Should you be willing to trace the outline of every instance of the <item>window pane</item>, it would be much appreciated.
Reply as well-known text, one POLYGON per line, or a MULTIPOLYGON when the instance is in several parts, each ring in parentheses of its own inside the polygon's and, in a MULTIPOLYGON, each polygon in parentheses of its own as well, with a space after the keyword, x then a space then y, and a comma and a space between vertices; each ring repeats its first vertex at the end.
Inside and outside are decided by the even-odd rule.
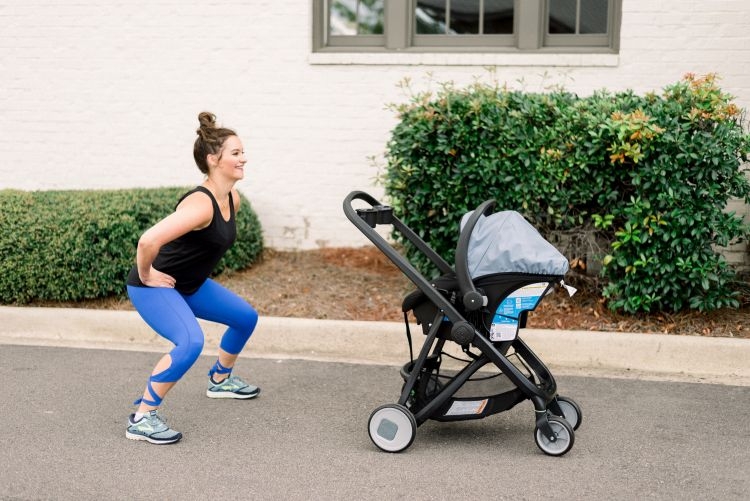
POLYGON ((384 0, 333 0, 330 4, 330 12, 329 23, 331 35, 347 36, 374 34, 383 34, 383 24, 384 0))
POLYGON ((384 0, 360 0, 358 20, 359 22, 359 34, 383 34, 384 0))
POLYGON ((337 0, 330 3, 330 35, 357 35, 357 21, 356 16, 357 10, 356 8, 357 0, 337 0))
POLYGON ((479 34, 480 4, 480 0, 451 0, 450 9, 449 32, 452 34, 479 34))
POLYGON ((512 34, 514 21, 513 0, 485 0, 484 5, 485 5, 483 34, 512 34))
POLYGON ((580 34, 603 34, 607 33, 608 5, 608 0, 581 0, 580 25, 580 34))
POLYGON ((446 0, 419 0, 415 10, 417 29, 417 34, 446 34, 446 21, 445 17, 446 9, 446 0))
POLYGON ((553 34, 576 34, 576 0, 548 0, 549 10, 549 24, 548 33, 553 34))

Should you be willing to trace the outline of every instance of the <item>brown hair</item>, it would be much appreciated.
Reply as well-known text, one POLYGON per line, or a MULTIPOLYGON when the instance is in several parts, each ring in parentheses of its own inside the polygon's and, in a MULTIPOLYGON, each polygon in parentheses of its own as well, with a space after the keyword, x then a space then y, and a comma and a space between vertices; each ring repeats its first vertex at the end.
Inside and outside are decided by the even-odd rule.
POLYGON ((208 154, 219 154, 225 140, 229 137, 238 135, 233 130, 216 126, 216 116, 209 112, 201 112, 198 116, 200 125, 196 132, 198 136, 194 144, 194 159, 199 169, 202 173, 207 174, 209 170, 207 160, 208 154))

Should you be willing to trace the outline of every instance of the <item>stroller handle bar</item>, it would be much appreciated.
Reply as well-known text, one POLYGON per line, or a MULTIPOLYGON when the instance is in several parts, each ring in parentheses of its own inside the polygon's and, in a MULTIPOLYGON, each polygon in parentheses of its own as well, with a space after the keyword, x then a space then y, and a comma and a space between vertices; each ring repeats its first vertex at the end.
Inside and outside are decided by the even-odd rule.
POLYGON ((460 234, 456 251, 456 260, 455 269, 440 256, 415 233, 394 215, 391 207, 383 204, 364 191, 353 191, 344 199, 343 208, 347 218, 397 266, 409 279, 423 290, 431 288, 430 284, 388 243, 373 229, 380 224, 390 224, 432 261, 443 274, 456 274, 464 307, 470 311, 474 311, 486 305, 487 298, 477 291, 472 281, 468 268, 468 245, 471 234, 480 217, 491 213, 496 204, 494 199, 486 200, 472 213, 460 234), (353 200, 360 200, 371 206, 368 208, 355 209, 352 205, 353 200))
POLYGON ((478 292, 472 280, 468 267, 468 251, 469 243, 473 230, 481 216, 489 216, 497 203, 493 198, 482 203, 473 212, 466 223, 460 234, 456 250, 455 261, 456 259, 456 275, 461 292, 463 305, 469 311, 474 311, 487 304, 487 297, 478 292))
MULTIPOLYGON (((448 275, 455 273, 454 269, 414 232, 393 214, 391 207, 382 204, 372 196, 362 191, 353 191, 344 199, 343 208, 346 216, 369 240, 387 256, 389 260, 401 270, 434 304, 439 305, 441 310, 450 321, 459 326, 469 325, 459 312, 425 277, 388 242, 374 228, 379 224, 390 224, 435 264, 442 274, 448 275), (354 209, 352 202, 356 200, 360 200, 369 204, 371 208, 354 209)), ((472 338, 475 330, 471 328, 469 333, 472 338)))
POLYGON ((406 273, 408 277, 414 281, 414 277, 410 270, 404 270, 402 265, 404 261, 400 254, 377 233, 373 229, 380 224, 390 224, 430 259, 443 274, 453 273, 453 268, 398 218, 394 215, 391 207, 383 204, 366 192, 360 191, 352 191, 344 200, 343 207, 346 217, 370 240, 395 264, 406 273), (369 204, 370 208, 355 209, 351 203, 355 200, 360 200, 369 204))

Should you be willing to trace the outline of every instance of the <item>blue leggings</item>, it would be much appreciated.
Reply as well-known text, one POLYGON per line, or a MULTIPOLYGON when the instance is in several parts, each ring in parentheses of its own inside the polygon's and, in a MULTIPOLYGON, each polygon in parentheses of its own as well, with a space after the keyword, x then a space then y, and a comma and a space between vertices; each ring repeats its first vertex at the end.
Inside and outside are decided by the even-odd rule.
POLYGON ((199 318, 229 326, 220 341, 220 348, 230 354, 239 354, 254 330, 258 320, 258 314, 249 303, 234 293, 209 278, 194 294, 186 295, 172 288, 156 287, 142 287, 126 286, 129 298, 145 322, 160 335, 171 341, 175 345, 170 353, 171 365, 165 370, 150 377, 148 389, 155 400, 143 402, 158 406, 161 400, 152 390, 150 382, 177 382, 190 368, 201 354, 204 343, 204 335, 197 320, 199 318))

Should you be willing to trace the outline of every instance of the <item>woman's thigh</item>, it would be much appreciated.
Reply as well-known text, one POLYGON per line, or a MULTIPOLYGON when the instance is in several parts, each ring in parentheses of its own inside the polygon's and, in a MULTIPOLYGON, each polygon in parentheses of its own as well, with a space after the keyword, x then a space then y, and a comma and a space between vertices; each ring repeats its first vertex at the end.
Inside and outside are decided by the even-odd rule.
POLYGON ((186 302, 196 317, 206 320, 219 323, 241 329, 253 329, 257 320, 257 313, 247 301, 235 293, 209 278, 194 294, 184 296, 186 302))
POLYGON ((149 326, 159 334, 176 345, 187 343, 203 342, 203 334, 195 315, 181 294, 173 288, 159 287, 141 287, 127 286, 128 294, 134 306, 140 315, 149 326))

